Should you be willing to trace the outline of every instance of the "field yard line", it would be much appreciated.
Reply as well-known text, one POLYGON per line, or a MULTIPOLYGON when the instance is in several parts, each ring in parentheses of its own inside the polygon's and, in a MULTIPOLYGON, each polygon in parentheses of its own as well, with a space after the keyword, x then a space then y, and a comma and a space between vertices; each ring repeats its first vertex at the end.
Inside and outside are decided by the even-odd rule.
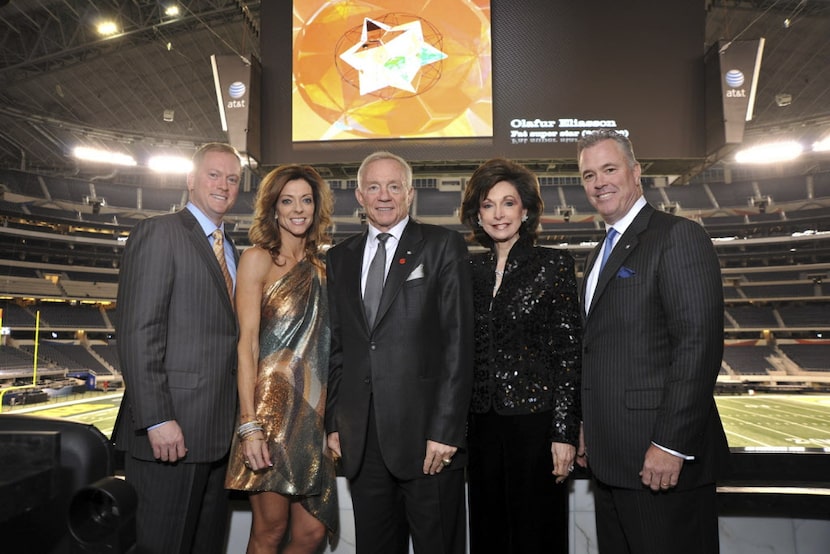
POLYGON ((730 430, 725 430, 726 436, 734 436, 745 440, 751 442, 753 442, 761 446, 769 447, 770 446, 774 446, 763 442, 749 437, 736 432, 728 431, 730 430))
POLYGON ((830 415, 830 409, 826 408, 822 409, 817 407, 813 404, 797 398, 792 397, 771 399, 774 403, 793 404, 798 404, 798 408, 808 412, 815 413, 826 418, 830 415))
MULTIPOLYGON (((825 417, 823 418, 800 412, 795 412, 791 411, 781 408, 773 408, 775 411, 775 413, 782 414, 803 419, 807 419, 814 420, 820 423, 827 423, 829 414, 825 414, 825 417)), ((801 425, 794 422, 790 422, 795 425, 801 425)))
MULTIPOLYGON (((755 413, 750 410, 745 410, 741 413, 754 413, 754 415, 758 415, 770 418, 776 418, 776 416, 782 415, 804 419, 809 419, 818 421, 820 423, 827 423, 830 414, 829 412, 824 419, 816 417, 796 411, 791 411, 776 407, 770 407, 768 412, 764 414, 759 414, 755 413)), ((802 425, 788 418, 784 420, 793 425, 802 425)), ((739 410, 732 409, 735 411, 741 411, 739 410)))
MULTIPOLYGON (((737 421, 745 424, 764 429, 765 431, 778 434, 788 438, 801 439, 802 437, 797 436, 788 434, 759 424, 748 421, 743 420, 730 416, 726 416, 737 421)), ((723 414, 721 417, 724 418, 723 414)))
MULTIPOLYGON (((771 419, 777 422, 777 418, 773 415, 771 415, 767 408, 765 408, 759 411, 755 411, 749 408, 731 407, 730 411, 734 413, 745 414, 750 414, 756 418, 764 418, 771 419)), ((723 415, 724 411, 720 413, 723 415)))
MULTIPOLYGON (((784 408, 777 406, 772 406, 767 403, 760 410, 756 411, 752 408, 737 406, 732 406, 728 408, 729 410, 742 413, 751 414, 754 416, 770 418, 774 419, 783 414, 800 418, 817 419, 822 422, 826 422, 830 413, 826 414, 824 419, 816 418, 808 414, 805 414, 799 411, 794 412, 785 410, 784 408)), ((789 406, 797 410, 799 409, 791 406, 789 406)))
MULTIPOLYGON (((785 423, 790 426, 802 427, 814 432, 819 432, 825 435, 830 434, 827 428, 817 427, 796 422, 791 419, 785 419, 785 423)), ((729 408, 734 412, 750 414, 759 419, 764 418, 771 419, 775 421, 779 420, 773 415, 768 415, 768 413, 761 413, 746 409, 742 410, 732 407, 734 408, 729 408)), ((771 408, 778 414, 784 414, 796 417, 812 417, 810 416, 805 416, 802 414, 784 411, 779 408, 771 408)), ((826 420, 820 420, 821 423, 826 423, 826 420)), ((747 421, 746 423, 750 424, 751 422, 747 421)))
POLYGON ((788 394, 784 395, 755 395, 751 397, 741 396, 716 396, 716 403, 735 404, 737 403, 744 404, 748 401, 769 401, 772 403, 784 403, 797 404, 799 409, 822 415, 826 418, 830 415, 830 409, 816 406, 814 402, 808 402, 807 398, 815 400, 818 399, 830 400, 830 396, 824 395, 818 395, 800 396, 788 394))

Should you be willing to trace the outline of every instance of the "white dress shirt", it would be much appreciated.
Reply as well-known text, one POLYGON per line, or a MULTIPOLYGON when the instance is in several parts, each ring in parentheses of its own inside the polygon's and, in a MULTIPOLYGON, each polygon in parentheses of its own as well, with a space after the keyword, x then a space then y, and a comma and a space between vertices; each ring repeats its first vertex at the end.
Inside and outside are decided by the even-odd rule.
MULTIPOLYGON (((618 242, 627 229, 642 209, 647 203, 644 196, 640 196, 625 216, 612 225, 606 225, 606 235, 609 227, 613 227, 618 233, 613 240, 612 249, 618 242)), ((599 260, 602 260, 606 246, 604 243, 590 272, 586 286, 585 304, 583 308, 587 314, 592 303, 594 294, 600 271, 600 265, 599 260)))
MULTIPOLYGON (((361 274, 361 294, 365 293, 366 280, 371 263, 379 244, 377 236, 382 232, 369 224, 368 235, 363 255, 361 274)), ((388 275, 398 243, 409 220, 408 216, 386 232, 391 236, 385 241, 386 255, 386 263, 384 276, 388 275)))

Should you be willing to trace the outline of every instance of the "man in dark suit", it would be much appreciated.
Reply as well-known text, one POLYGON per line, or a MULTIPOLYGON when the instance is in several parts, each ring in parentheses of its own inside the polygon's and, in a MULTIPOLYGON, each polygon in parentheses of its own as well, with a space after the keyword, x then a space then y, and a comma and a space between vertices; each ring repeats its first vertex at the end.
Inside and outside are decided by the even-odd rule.
POLYGON ((327 271, 332 341, 326 422, 329 446, 341 460, 341 471, 350 481, 356 528, 357 553, 406 554, 410 536, 417 554, 463 553, 465 548, 465 504, 464 499, 465 427, 472 386, 472 301, 465 242, 457 232, 412 221, 407 213, 414 197, 411 167, 404 160, 388 152, 376 152, 365 159, 358 172, 357 200, 364 207, 369 225, 367 231, 331 248, 328 254, 327 271))
POLYGON ((715 482, 728 458, 728 446, 712 394, 723 353, 723 298, 719 263, 710 239, 696 222, 656 210, 646 203, 640 183, 641 170, 628 138, 614 132, 603 131, 582 138, 578 147, 579 166, 586 194, 605 222, 608 234, 589 258, 581 292, 584 314, 582 393, 584 441, 577 458, 580 465, 589 465, 596 480, 595 497, 598 541, 601 553, 683 553, 705 554, 719 551, 715 482))
POLYGON ((182 211, 141 221, 132 230, 122 259, 118 295, 118 347, 126 389, 115 430, 116 448, 125 451, 125 475, 138 491, 137 544, 141 553, 223 553, 228 519, 228 498, 223 486, 227 455, 233 434, 236 405, 236 355, 237 327, 231 298, 238 254, 223 226, 223 218, 238 196, 241 173, 240 158, 233 147, 213 142, 202 147, 193 157, 194 167, 187 180, 190 201, 182 211))

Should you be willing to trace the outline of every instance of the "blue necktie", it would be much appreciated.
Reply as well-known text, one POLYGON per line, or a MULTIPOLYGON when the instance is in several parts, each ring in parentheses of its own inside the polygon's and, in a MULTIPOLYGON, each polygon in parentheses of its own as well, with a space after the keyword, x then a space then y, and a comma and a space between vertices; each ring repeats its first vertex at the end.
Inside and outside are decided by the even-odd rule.
POLYGON ((375 255, 371 263, 367 274, 363 297, 365 312, 370 329, 373 326, 379 305, 385 278, 386 264, 386 251, 385 242, 391 235, 387 233, 381 233, 377 235, 378 246, 375 255))
POLYGON ((610 227, 607 233, 605 240, 604 249, 600 265, 599 272, 601 273, 612 250, 614 245, 613 241, 618 233, 613 227, 610 227))

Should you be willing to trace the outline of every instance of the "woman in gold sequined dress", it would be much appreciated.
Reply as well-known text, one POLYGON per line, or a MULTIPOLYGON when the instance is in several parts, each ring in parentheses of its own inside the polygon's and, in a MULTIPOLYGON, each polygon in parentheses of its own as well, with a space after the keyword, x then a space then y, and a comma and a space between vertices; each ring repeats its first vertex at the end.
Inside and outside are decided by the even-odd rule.
POLYGON ((287 164, 272 171, 262 181, 256 201, 254 223, 248 234, 253 246, 243 253, 239 266, 235 299, 240 331, 238 354, 239 426, 232 445, 225 487, 249 492, 253 518, 247 553, 274 552, 287 536, 286 552, 316 552, 328 532, 336 532, 338 517, 334 461, 326 446, 322 415, 325 406, 330 335, 324 267, 317 249, 329 239, 326 232, 331 220, 332 196, 327 184, 312 167, 287 164))

